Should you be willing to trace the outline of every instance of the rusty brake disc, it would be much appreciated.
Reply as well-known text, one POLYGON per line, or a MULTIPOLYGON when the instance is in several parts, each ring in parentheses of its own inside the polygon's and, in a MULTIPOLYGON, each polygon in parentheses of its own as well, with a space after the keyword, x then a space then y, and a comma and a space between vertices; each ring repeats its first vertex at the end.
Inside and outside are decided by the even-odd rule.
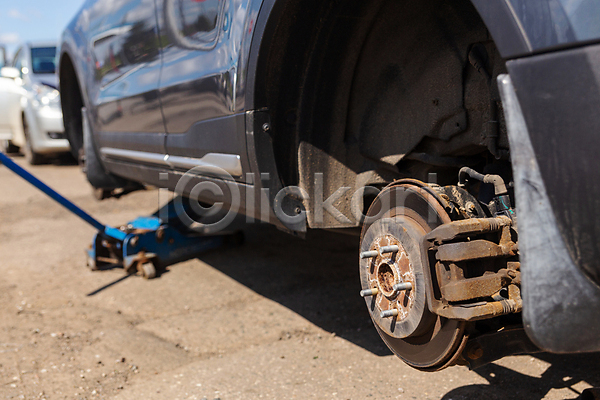
POLYGON ((466 322, 445 319, 431 313, 428 308, 427 299, 431 283, 431 272, 422 255, 422 241, 425 234, 443 224, 451 221, 437 193, 424 183, 413 180, 400 180, 385 188, 378 196, 368 210, 361 234, 361 249, 360 272, 363 295, 376 328, 386 344, 394 353, 408 364, 420 370, 439 370, 451 365, 457 360, 469 337, 465 333, 466 322))

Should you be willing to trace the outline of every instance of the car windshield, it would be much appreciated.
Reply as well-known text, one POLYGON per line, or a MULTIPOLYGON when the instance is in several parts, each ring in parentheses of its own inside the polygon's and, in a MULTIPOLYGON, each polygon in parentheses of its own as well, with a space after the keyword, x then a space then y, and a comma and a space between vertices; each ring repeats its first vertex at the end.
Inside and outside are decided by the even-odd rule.
POLYGON ((56 47, 39 47, 37 48, 32 48, 31 50, 32 70, 34 74, 51 74, 55 73, 56 55, 56 47))

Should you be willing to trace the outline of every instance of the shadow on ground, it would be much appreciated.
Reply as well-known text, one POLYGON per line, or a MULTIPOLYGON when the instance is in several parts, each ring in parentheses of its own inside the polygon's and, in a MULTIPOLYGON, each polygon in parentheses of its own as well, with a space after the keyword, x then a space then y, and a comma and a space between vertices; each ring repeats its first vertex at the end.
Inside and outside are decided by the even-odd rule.
MULTIPOLYGON (((383 343, 373 327, 363 299, 359 296, 360 286, 357 257, 359 237, 324 231, 310 231, 305 240, 296 238, 268 226, 257 226, 246 229, 246 245, 223 252, 212 252, 200 257, 203 261, 258 293, 285 306, 326 331, 333 333, 379 356, 392 355, 383 343)), ((455 389, 444 396, 443 400, 476 399, 542 399, 552 389, 568 388, 572 393, 571 399, 579 398, 580 393, 572 387, 581 382, 600 387, 600 355, 557 355, 541 353, 532 356, 551 364, 541 377, 533 377, 496 364, 491 364, 473 371, 489 381, 488 385, 470 385, 455 389)))
POLYGON ((304 241, 282 232, 271 226, 255 225, 246 229, 246 242, 243 246, 226 251, 218 251, 207 253, 200 259, 263 296, 277 302, 323 329, 339 336, 379 356, 383 356, 392 354, 382 342, 372 324, 363 299, 359 296, 360 288, 357 260, 359 237, 324 231, 310 231, 304 241))
POLYGON ((600 387, 600 354, 560 355, 541 353, 532 356, 551 364, 539 378, 523 374, 511 369, 495 364, 491 364, 480 368, 474 371, 490 383, 486 385, 468 385, 453 390, 444 396, 442 400, 483 399, 495 400, 500 399, 522 399, 533 400, 542 399, 553 389, 568 389, 572 394, 565 399, 591 399, 585 395, 580 397, 581 393, 573 387, 579 383, 584 382, 595 387, 600 387))

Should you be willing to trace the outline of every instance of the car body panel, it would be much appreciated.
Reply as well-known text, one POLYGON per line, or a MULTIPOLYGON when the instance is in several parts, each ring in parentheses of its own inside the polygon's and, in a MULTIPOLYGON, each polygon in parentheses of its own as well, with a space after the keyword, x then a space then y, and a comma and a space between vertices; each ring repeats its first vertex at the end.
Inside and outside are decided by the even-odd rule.
POLYGON ((507 59, 523 56, 530 54, 555 50, 600 41, 600 0, 581 0, 577 1, 557 0, 472 0, 491 33, 502 56, 507 59))
MULTIPOLYGON (((109 8, 111 4, 101 1, 85 3, 84 10, 71 24, 64 37, 62 51, 68 54, 87 53, 87 58, 75 57, 76 71, 87 71, 78 79, 85 87, 85 98, 97 146, 125 150, 141 150, 163 156, 167 155, 201 158, 210 152, 220 143, 239 144, 225 153, 239 156, 244 173, 235 178, 241 181, 250 170, 246 151, 243 109, 235 108, 244 102, 236 101, 243 35, 247 24, 248 0, 223 2, 217 20, 219 34, 215 36, 212 45, 191 50, 173 42, 166 33, 164 17, 158 12, 158 30, 151 14, 155 3, 160 10, 174 2, 139 0, 117 4, 117 8, 109 8), (219 125, 219 120, 228 127, 235 126, 235 130, 206 128, 219 125), (207 114, 198 114, 198 101, 206 105, 207 114), (213 65, 210 71, 198 70, 198 65, 213 65), (141 23, 128 19, 132 14, 145 22, 141 23), (131 49, 145 49, 144 54, 138 54, 131 49), (207 125, 201 122, 210 120, 216 121, 207 125)), ((109 169, 111 160, 105 160, 109 169)))
POLYGON ((600 184, 600 170, 596 161, 600 148, 598 136, 600 127, 600 44, 560 52, 541 55, 525 59, 512 61, 507 65, 529 129, 529 134, 539 168, 549 194, 549 199, 560 231, 572 258, 591 279, 600 285, 600 249, 597 239, 600 235, 600 184))
POLYGON ((161 33, 163 64, 161 75, 160 93, 167 134, 166 145, 168 155, 200 158, 211 152, 239 156, 243 173, 233 178, 245 182, 245 175, 250 172, 246 149, 245 116, 239 106, 237 84, 240 71, 242 42, 248 21, 248 0, 193 2, 182 2, 178 0, 158 0, 159 29, 161 33), (198 66, 205 66, 199 72, 198 66))
MULTIPOLYGON (((237 59, 236 54, 239 44, 232 42, 232 28, 231 19, 235 17, 235 10, 231 9, 237 1, 226 1, 211 0, 204 2, 184 2, 177 0, 158 0, 161 37, 163 38, 162 48, 163 60, 160 89, 167 132, 171 134, 187 132, 196 122, 226 116, 235 112, 233 99, 237 59), (203 29, 213 29, 208 32, 197 32, 196 24, 188 23, 183 29, 190 32, 182 33, 179 25, 184 24, 186 19, 216 19, 215 23, 203 22, 203 29), (177 13, 169 18, 166 14, 181 7, 185 17, 177 13), (204 66, 200 72, 198 66, 204 66)), ((242 18, 246 15, 242 9, 242 18)))
POLYGON ((94 133, 100 146, 116 146, 120 148, 136 148, 141 144, 151 151, 160 153, 164 151, 164 122, 161 114, 158 89, 161 64, 158 42, 154 0, 138 0, 126 2, 115 2, 102 0, 93 4, 86 16, 88 27, 85 39, 90 55, 90 61, 85 68, 94 70, 88 88, 88 108, 94 133), (114 137, 123 137, 121 141, 115 142, 114 137))
MULTIPOLYGON (((550 153, 551 157, 541 156, 539 139, 529 133, 531 129, 536 130, 535 124, 526 124, 526 115, 532 111, 521 107, 522 100, 518 98, 510 76, 506 75, 499 79, 507 120, 511 146, 514 150, 511 154, 514 173, 515 191, 518 210, 519 247, 522 276, 523 324, 528 335, 540 348, 555 352, 590 352, 600 350, 600 323, 600 285, 594 281, 594 270, 588 271, 581 268, 586 266, 580 258, 581 254, 574 253, 570 248, 574 239, 581 241, 581 234, 593 232, 593 228, 583 226, 587 221, 574 220, 568 228, 577 229, 576 233, 566 232, 562 220, 564 212, 574 214, 572 208, 582 205, 582 212, 589 212, 585 208, 587 202, 595 202, 597 198, 587 197, 582 199, 572 185, 559 179, 548 179, 543 177, 548 168, 548 161, 564 166, 567 173, 574 165, 565 166, 561 161, 575 153, 568 151, 572 144, 562 149, 560 141, 543 139, 545 146, 553 148, 562 154, 550 153), (557 209, 554 205, 559 191, 580 201, 563 204, 564 209, 557 209)), ((597 222, 597 213, 589 213, 589 223, 597 222)), ((591 151, 599 151, 596 142, 591 151)), ((522 73, 512 73, 522 79, 522 73)), ((585 167, 587 162, 576 163, 585 167)), ((576 186, 583 181, 572 183, 576 186)), ((598 84, 592 86, 597 91, 598 84)), ((575 117, 578 111, 572 110, 575 117)))

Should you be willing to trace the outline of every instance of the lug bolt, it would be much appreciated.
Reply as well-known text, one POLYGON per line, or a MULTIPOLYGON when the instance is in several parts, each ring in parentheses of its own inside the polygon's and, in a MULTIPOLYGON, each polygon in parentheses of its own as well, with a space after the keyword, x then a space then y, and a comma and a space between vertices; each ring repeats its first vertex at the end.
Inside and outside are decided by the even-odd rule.
POLYGON ((393 288, 395 292, 407 291, 412 290, 413 286, 410 282, 403 282, 394 285, 393 288))
POLYGON ((394 317, 398 316, 399 312, 397 309, 394 309, 390 310, 386 310, 381 312, 380 315, 381 318, 387 318, 394 317))
POLYGON ((377 288, 374 288, 370 289, 362 290, 360 293, 361 297, 375 296, 379 293, 379 289, 377 288))
POLYGON ((466 209, 469 213, 473 213, 476 209, 476 207, 474 203, 472 202, 467 202, 465 206, 466 209))
POLYGON ((360 254, 360 258, 363 259, 376 257, 380 254, 378 252, 374 250, 375 251, 367 251, 363 252, 360 254))
POLYGON ((399 250, 399 246, 397 245, 391 245, 389 246, 385 246, 380 248, 380 253, 382 254, 398 252, 399 250))

